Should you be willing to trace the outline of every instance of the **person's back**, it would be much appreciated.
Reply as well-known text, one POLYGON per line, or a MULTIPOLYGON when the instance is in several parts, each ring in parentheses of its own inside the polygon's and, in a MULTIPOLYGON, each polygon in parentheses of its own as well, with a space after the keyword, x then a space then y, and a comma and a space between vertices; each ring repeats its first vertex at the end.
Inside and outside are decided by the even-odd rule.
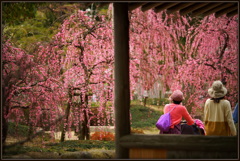
POLYGON ((212 86, 208 91, 208 95, 209 94, 211 98, 206 100, 204 108, 204 120, 206 135, 228 136, 234 135, 236 135, 236 129, 234 125, 232 115, 230 102, 223 97, 227 94, 227 90, 223 85, 221 81, 215 81, 212 86))
POLYGON ((225 99, 220 100, 219 103, 215 103, 214 100, 208 99, 205 104, 204 113, 205 117, 204 119, 205 125, 206 135, 210 135, 227 136, 234 135, 235 131, 236 132, 232 117, 231 110, 231 106, 229 101, 225 99))
POLYGON ((194 121, 188 112, 185 106, 181 105, 181 103, 183 100, 184 99, 183 94, 180 90, 175 90, 172 95, 171 95, 169 99, 170 99, 171 103, 166 105, 165 104, 164 111, 165 115, 167 112, 172 111, 170 112, 171 118, 171 126, 169 130, 169 131, 166 132, 160 131, 160 134, 181 134, 181 121, 183 116, 187 121, 187 124, 190 125, 194 124, 194 121))

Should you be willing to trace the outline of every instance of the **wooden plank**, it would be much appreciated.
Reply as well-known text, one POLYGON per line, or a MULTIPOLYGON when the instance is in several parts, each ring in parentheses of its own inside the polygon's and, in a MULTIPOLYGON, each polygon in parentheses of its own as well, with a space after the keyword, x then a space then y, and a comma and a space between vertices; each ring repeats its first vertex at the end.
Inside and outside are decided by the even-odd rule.
POLYGON ((163 149, 151 149, 137 148, 133 148, 129 150, 129 159, 166 159, 167 157, 167 151, 163 149))
POLYGON ((139 7, 147 3, 145 2, 141 3, 129 3, 129 7, 128 5, 129 9, 127 10, 131 11, 134 10, 139 7))
POLYGON ((123 136, 120 140, 121 147, 122 146, 128 148, 155 148, 169 150, 182 150, 184 151, 193 149, 197 151, 215 151, 224 152, 233 151, 231 152, 237 151, 238 147, 237 142, 238 144, 238 139, 236 136, 232 137, 214 136, 192 135, 168 135, 166 134, 156 135, 133 134, 131 135, 123 136))
POLYGON ((190 3, 181 3, 172 7, 168 8, 167 11, 168 14, 178 11, 189 6, 195 4, 192 2, 188 2, 190 3))
POLYGON ((238 9, 231 12, 227 13, 227 17, 231 17, 237 14, 238 14, 238 10, 238 9))
POLYGON ((239 8, 238 7, 237 4, 235 4, 229 7, 219 11, 215 13, 215 17, 219 17, 230 12, 235 10, 239 8))
POLYGON ((204 17, 216 12, 228 7, 232 5, 234 3, 223 3, 223 4, 212 9, 203 13, 203 15, 204 17))
POLYGON ((158 6, 164 3, 148 3, 144 5, 141 7, 142 12, 143 11, 144 12, 158 6))
POLYGON ((196 4, 192 5, 180 10, 180 14, 183 15, 185 15, 193 11, 202 7, 206 5, 206 3, 194 3, 196 4))
POLYGON ((169 8, 178 4, 180 3, 175 3, 171 2, 169 3, 164 3, 161 5, 157 7, 155 7, 154 11, 157 13, 169 8))
POLYGON ((202 6, 202 7, 198 9, 193 11, 192 14, 192 16, 197 16, 212 9, 213 8, 218 6, 224 3, 209 3, 208 5, 204 6, 202 6))

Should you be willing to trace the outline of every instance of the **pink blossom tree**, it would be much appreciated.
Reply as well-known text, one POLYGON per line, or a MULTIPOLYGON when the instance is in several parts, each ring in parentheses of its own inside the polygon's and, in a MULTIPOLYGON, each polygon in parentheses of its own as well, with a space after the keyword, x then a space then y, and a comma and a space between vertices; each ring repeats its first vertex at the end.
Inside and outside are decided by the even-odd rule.
MULTIPOLYGON (((70 16, 69 19, 66 19, 55 39, 55 45, 60 46, 64 46, 60 52, 62 52, 62 67, 64 71, 63 76, 64 88, 68 89, 69 99, 68 107, 66 110, 67 115, 65 121, 65 125, 62 134, 61 142, 64 140, 64 131, 70 128, 72 123, 76 128, 76 132, 80 132, 79 139, 90 139, 90 132, 89 130, 90 122, 95 116, 94 115, 90 116, 91 112, 91 102, 90 97, 94 94, 98 96, 99 107, 97 116, 103 115, 104 110, 106 110, 106 104, 108 100, 112 101, 113 71, 113 57, 112 34, 111 22, 106 15, 88 15, 88 12, 80 11, 80 10, 70 16), (73 109, 73 101, 74 97, 78 97, 78 105, 77 103, 73 109), (72 106, 72 114, 69 113, 72 106)), ((114 109, 110 106, 110 113, 114 109)), ((99 125, 103 123, 99 123, 99 125)))
MULTIPOLYGON (((56 55, 53 51, 52 53, 38 54, 36 55, 28 53, 18 48, 13 47, 9 41, 5 41, 3 45, 3 53, 2 58, 3 67, 2 71, 3 75, 2 89, 3 93, 3 113, 2 117, 3 125, 3 133, 2 140, 4 144, 7 136, 8 128, 8 121, 10 120, 15 122, 25 124, 29 126, 29 133, 28 137, 30 138, 34 131, 33 127, 48 127, 61 113, 58 106, 61 104, 61 94, 59 91, 60 87, 57 80, 59 71, 56 66, 59 64, 56 55), (54 60, 55 67, 52 66, 54 60)), ((54 125, 49 128, 54 129, 54 125)))
POLYGON ((236 16, 231 18, 224 16, 217 18, 212 15, 208 16, 203 19, 193 18, 187 16, 181 16, 177 13, 168 15, 164 12, 156 14, 154 11, 150 10, 144 13, 137 9, 131 15, 131 25, 130 29, 131 47, 131 70, 132 76, 131 83, 134 84, 139 81, 143 82, 143 88, 146 89, 152 88, 153 83, 156 81, 158 75, 162 75, 161 80, 166 89, 172 89, 170 90, 181 89, 184 93, 186 98, 184 103, 192 114, 196 113, 197 108, 201 108, 207 96, 207 90, 214 80, 221 80, 225 83, 227 88, 229 89, 228 98, 234 105, 237 99, 237 91, 232 89, 237 89, 237 25, 236 16))

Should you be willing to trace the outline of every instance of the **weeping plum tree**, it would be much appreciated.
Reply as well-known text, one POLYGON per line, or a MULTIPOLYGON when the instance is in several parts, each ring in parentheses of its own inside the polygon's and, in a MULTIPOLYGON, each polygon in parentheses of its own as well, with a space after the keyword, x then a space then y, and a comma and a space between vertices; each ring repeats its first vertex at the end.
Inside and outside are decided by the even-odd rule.
MULTIPOLYGON (((216 19, 212 14, 211 16, 204 18, 198 28, 194 30, 192 28, 191 33, 194 33, 194 37, 190 34, 185 41, 189 44, 192 38, 196 41, 190 45, 192 46, 187 45, 189 53, 189 59, 183 65, 179 67, 179 73, 177 76, 177 80, 182 83, 182 88, 187 92, 191 92, 189 99, 188 104, 192 104, 196 107, 200 108, 201 104, 206 100, 204 98, 208 97, 207 90, 211 85, 214 80, 221 80, 228 90, 227 100, 229 99, 233 107, 237 101, 237 84, 238 80, 237 69, 237 50, 238 46, 237 29, 238 23, 237 25, 236 17, 229 18, 224 16, 216 19), (190 86, 192 91, 188 91, 190 86)), ((197 108, 193 108, 193 114, 197 108)))
MULTIPOLYGON (((111 102, 113 97, 112 93, 113 79, 112 71, 113 65, 112 35, 111 23, 106 16, 97 16, 92 17, 86 12, 78 11, 64 22, 60 31, 55 37, 52 42, 44 44, 40 44, 33 53, 28 53, 20 49, 13 47, 10 43, 5 42, 3 47, 4 51, 3 58, 3 78, 4 82, 2 86, 4 97, 3 107, 4 111, 3 124, 4 122, 3 130, 5 134, 2 139, 4 143, 7 136, 7 121, 14 118, 12 121, 28 124, 32 132, 32 127, 47 127, 58 116, 65 113, 65 120, 64 120, 62 140, 64 140, 65 131, 73 127, 80 133, 79 139, 89 139, 89 129, 90 121, 97 117, 97 125, 104 125, 109 124, 111 119, 113 110, 111 102), (91 97, 93 94, 97 96, 97 100, 99 105, 97 111, 93 114, 91 110, 91 97), (105 117, 107 119, 98 119, 105 117), (64 111, 65 104, 67 106, 64 111)), ((58 126, 51 126, 49 130, 53 131, 58 130, 58 126)))
MULTIPOLYGON (((151 89, 156 81, 159 79, 160 74, 159 69, 162 62, 165 58, 166 54, 160 54, 163 47, 159 47, 165 43, 162 39, 161 41, 161 36, 165 37, 165 41, 169 37, 166 28, 165 30, 165 25, 157 16, 153 11, 151 11, 144 13, 139 10, 137 10, 130 14, 130 71, 131 87, 133 91, 137 84, 141 84, 143 89, 147 91, 151 89)), ((167 72, 164 74, 168 74, 167 72)))
MULTIPOLYGON (((3 79, 2 87, 3 95, 2 120, 3 124, 2 129, 3 133, 2 137, 2 141, 4 144, 7 136, 8 128, 8 121, 10 120, 19 123, 24 124, 29 126, 29 132, 28 137, 30 138, 34 131, 33 127, 47 127, 62 113, 58 106, 61 104, 61 93, 59 92, 61 88, 58 83, 58 69, 51 66, 53 62, 57 67, 58 61, 57 55, 53 53, 46 55, 42 54, 36 54, 36 55, 27 53, 21 49, 13 47, 9 41, 5 41, 3 45, 3 50, 2 61, 3 65, 2 72, 3 79)), ((51 125, 50 129, 55 129, 55 125, 51 125)))
MULTIPOLYGON (((113 57, 112 34, 111 22, 106 15, 92 15, 87 12, 80 10, 71 15, 69 19, 66 19, 61 28, 59 33, 55 36, 55 46, 62 46, 61 54, 62 56, 63 81, 65 89, 68 89, 69 97, 68 105, 66 109, 66 115, 64 127, 62 133, 61 141, 64 141, 65 131, 70 128, 72 123, 76 127, 76 131, 79 132, 79 139, 90 139, 90 134, 89 129, 91 118, 101 116, 106 109, 108 99, 112 102, 112 94, 113 78, 112 74, 113 64, 113 57), (97 116, 91 115, 91 109, 90 98, 94 93, 98 98, 98 102, 100 103, 97 116), (73 99, 77 100, 77 104, 74 104, 73 99)), ((98 122, 100 126, 103 123, 98 122)), ((112 111, 112 107, 110 107, 110 111, 112 111)))
POLYGON ((161 80, 165 88, 173 90, 180 89, 184 92, 186 99, 184 103, 189 109, 194 114, 197 108, 201 108, 207 96, 207 90, 211 85, 214 80, 221 80, 229 90, 228 97, 233 106, 237 99, 237 90, 233 90, 237 88, 237 44, 238 40, 237 36, 237 23, 236 16, 231 18, 224 16, 216 19, 213 14, 202 19, 198 19, 179 15, 178 13, 168 15, 164 12, 156 14, 154 11, 150 10, 144 13, 137 9, 131 15, 131 25, 130 29, 131 47, 131 71, 132 75, 131 80, 133 84, 139 81, 143 82, 143 88, 146 89, 152 88, 153 83, 156 81, 158 75, 161 75, 161 80))
MULTIPOLYGON (((62 141, 64 140, 65 132, 73 127, 79 132, 79 139, 89 139, 89 128, 91 119, 98 118, 97 125, 105 125, 110 119, 113 109, 110 103, 113 99, 112 89, 113 85, 113 56, 112 33, 111 22, 107 16, 93 15, 79 10, 63 22, 58 34, 54 37, 52 42, 45 45, 41 44, 34 53, 28 53, 18 48, 13 47, 8 41, 4 42, 3 47, 3 82, 2 86, 3 94, 3 135, 2 139, 4 144, 7 134, 7 120, 14 118, 16 122, 21 121, 33 128, 42 124, 42 127, 46 126, 61 114, 65 113, 65 117, 62 132, 62 141), (97 101, 99 105, 97 112, 93 113, 91 105, 92 101, 91 98, 93 94, 97 96, 97 101), (99 119, 106 114, 107 119, 103 120, 99 119)), ((195 19, 177 14, 168 15, 163 12, 157 14, 150 10, 144 13, 137 9, 130 14, 130 69, 131 89, 133 90, 139 81, 145 90, 149 90, 160 76, 162 83, 166 89, 171 89, 182 88, 187 100, 183 103, 188 107, 193 107, 192 114, 203 102, 207 95, 207 88, 209 88, 213 80, 220 79, 225 83, 229 91, 228 96, 229 100, 233 103, 237 98, 237 81, 238 77, 237 72, 237 24, 236 17, 228 18, 224 16, 216 18, 212 15, 202 19, 195 19), (201 95, 203 99, 199 98, 201 95)), ((58 128, 55 126, 51 126, 50 131, 58 128)))

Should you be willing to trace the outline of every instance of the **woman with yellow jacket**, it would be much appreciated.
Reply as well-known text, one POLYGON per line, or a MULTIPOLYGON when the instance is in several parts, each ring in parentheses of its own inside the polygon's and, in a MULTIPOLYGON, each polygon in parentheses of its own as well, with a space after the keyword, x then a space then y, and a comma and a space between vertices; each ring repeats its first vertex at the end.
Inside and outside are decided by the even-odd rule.
POLYGON ((231 106, 229 101, 224 98, 227 93, 227 90, 223 85, 221 81, 214 81, 211 88, 209 90, 208 88, 208 93, 211 98, 207 99, 205 103, 204 110, 204 120, 206 135, 227 136, 233 136, 237 134, 235 126, 233 120, 231 106))

